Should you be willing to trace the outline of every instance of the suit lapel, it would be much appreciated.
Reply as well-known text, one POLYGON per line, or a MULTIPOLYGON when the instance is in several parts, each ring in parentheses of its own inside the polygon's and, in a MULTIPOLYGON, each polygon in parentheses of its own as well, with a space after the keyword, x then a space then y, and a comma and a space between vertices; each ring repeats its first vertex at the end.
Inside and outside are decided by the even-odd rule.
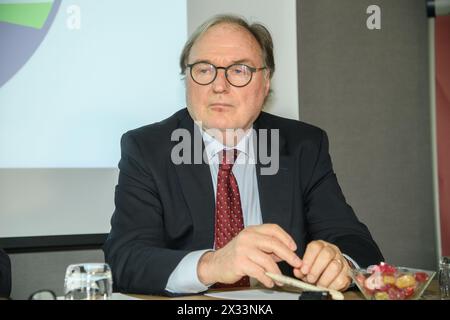
MULTIPOLYGON (((293 179, 292 172, 296 172, 293 169, 293 158, 287 153, 286 142, 280 131, 279 148, 279 169, 277 173, 273 175, 263 175, 261 169, 265 167, 261 162, 258 145, 258 151, 256 169, 256 173, 258 182, 260 205, 263 219, 263 223, 274 223, 279 225, 285 230, 289 230, 291 223, 291 213, 293 190, 293 179)), ((264 114, 262 114, 255 123, 255 127, 257 134, 259 144, 260 136, 260 129, 274 129, 264 120, 264 114)), ((269 149, 269 155, 276 150, 269 149)), ((272 145, 269 138, 268 141, 269 148, 272 145)), ((268 136, 270 139, 270 131, 268 136)))
MULTIPOLYGON (((184 197, 186 203, 189 208, 193 222, 193 239, 192 243, 200 248, 205 248, 205 246, 212 248, 214 244, 214 229, 215 207, 215 200, 213 187, 209 165, 202 161, 201 164, 185 164, 175 165, 176 170, 184 197)), ((186 116, 180 122, 180 127, 189 131, 191 135, 191 150, 194 150, 194 130, 199 130, 194 125, 193 121, 186 111, 186 116)), ((203 155, 204 145, 200 135, 202 146, 202 153, 203 155)), ((192 152, 192 161, 194 158, 194 152, 192 152)))

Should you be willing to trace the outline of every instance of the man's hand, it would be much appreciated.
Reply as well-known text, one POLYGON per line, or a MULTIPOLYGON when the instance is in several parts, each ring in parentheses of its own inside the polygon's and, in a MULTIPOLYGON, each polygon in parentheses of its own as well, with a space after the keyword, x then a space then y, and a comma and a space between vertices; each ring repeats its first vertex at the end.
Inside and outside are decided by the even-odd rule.
POLYGON ((349 287, 351 280, 348 274, 350 267, 347 261, 337 246, 321 240, 309 242, 304 255, 301 268, 294 268, 294 275, 304 281, 310 283, 315 284, 319 286, 333 289, 343 291, 349 287))
POLYGON ((230 284, 234 283, 244 276, 249 276, 258 280, 267 287, 274 287, 274 281, 266 276, 265 272, 281 274, 276 262, 285 261, 294 268, 300 268, 302 264, 300 258, 296 255, 295 251, 297 247, 292 237, 288 234, 280 227, 274 224, 263 224, 263 225, 247 227, 243 230, 231 241, 225 246, 217 251, 205 253, 200 259, 197 267, 197 271, 199 279, 203 284, 208 285, 218 282, 230 284))

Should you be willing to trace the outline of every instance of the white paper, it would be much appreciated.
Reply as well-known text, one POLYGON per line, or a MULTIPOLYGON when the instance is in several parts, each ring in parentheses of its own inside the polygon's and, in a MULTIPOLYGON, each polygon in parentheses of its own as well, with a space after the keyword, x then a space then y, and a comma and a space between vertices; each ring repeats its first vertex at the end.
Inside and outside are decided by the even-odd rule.
POLYGON ((123 294, 121 293, 112 293, 111 300, 142 300, 142 299, 130 296, 130 295, 123 294))
POLYGON ((295 293, 279 291, 267 289, 250 289, 248 290, 227 291, 208 293, 204 295, 208 296, 222 299, 237 300, 298 300, 299 296, 299 293, 295 293))
MULTIPOLYGON (((142 300, 142 299, 134 297, 120 293, 112 293, 111 299, 109 300, 142 300)), ((58 295, 57 300, 64 300, 64 296, 59 296, 58 295)))

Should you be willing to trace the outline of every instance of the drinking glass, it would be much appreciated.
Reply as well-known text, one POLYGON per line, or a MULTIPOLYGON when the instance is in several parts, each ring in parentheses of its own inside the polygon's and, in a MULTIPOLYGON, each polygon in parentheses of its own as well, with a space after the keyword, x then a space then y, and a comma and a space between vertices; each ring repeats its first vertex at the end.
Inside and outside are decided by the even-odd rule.
POLYGON ((35 292, 30 295, 28 299, 31 300, 57 300, 56 294, 51 290, 44 289, 35 292))
POLYGON ((66 272, 64 286, 65 300, 107 300, 111 298, 112 292, 112 275, 110 267, 105 263, 85 263, 81 264, 73 264, 68 266, 66 272))

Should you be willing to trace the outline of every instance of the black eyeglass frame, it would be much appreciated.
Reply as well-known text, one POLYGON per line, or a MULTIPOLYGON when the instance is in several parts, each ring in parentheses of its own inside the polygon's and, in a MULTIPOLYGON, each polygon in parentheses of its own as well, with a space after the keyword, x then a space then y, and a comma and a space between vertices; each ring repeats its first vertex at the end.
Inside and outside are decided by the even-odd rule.
POLYGON ((213 64, 210 63, 205 61, 199 61, 191 64, 187 64, 186 67, 190 69, 190 75, 192 80, 197 84, 205 86, 210 84, 214 82, 217 77, 218 73, 218 70, 223 69, 225 74, 225 76, 229 84, 235 87, 241 88, 246 86, 252 81, 253 75, 256 72, 267 69, 267 66, 259 68, 252 67, 245 64, 240 63, 236 63, 228 66, 229 67, 218 67, 213 64), (250 78, 246 84, 242 85, 239 86, 234 84, 229 80, 227 71, 234 66, 244 66, 250 70, 251 74, 250 78), (199 82, 195 80, 192 74, 193 66, 197 65, 198 64, 206 64, 210 65, 214 68, 215 72, 215 74, 213 78, 210 82, 204 84, 199 82))

